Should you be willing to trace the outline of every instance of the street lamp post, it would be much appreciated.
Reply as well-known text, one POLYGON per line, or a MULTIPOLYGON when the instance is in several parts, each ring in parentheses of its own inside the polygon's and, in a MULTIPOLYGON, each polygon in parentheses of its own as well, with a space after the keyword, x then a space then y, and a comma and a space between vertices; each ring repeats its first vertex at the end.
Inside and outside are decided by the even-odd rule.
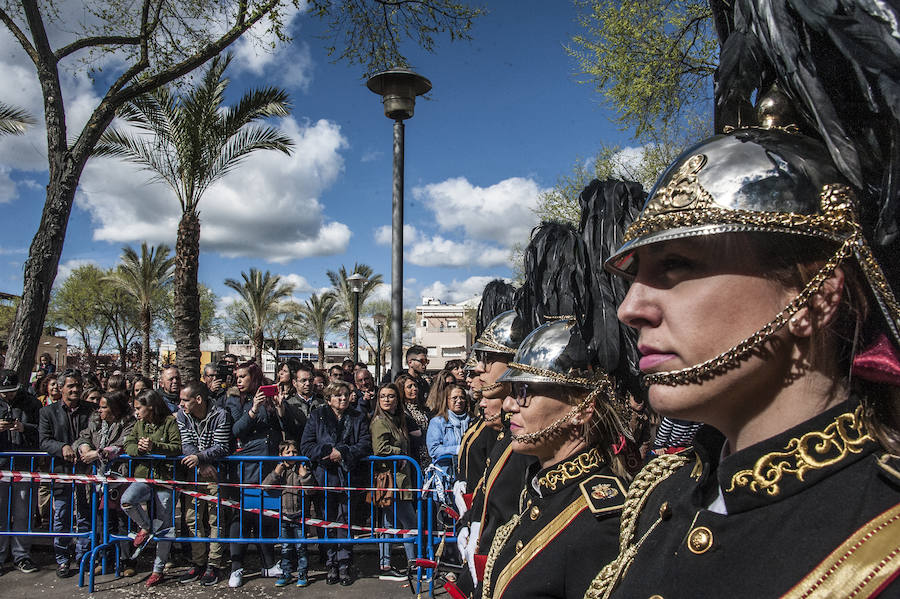
POLYGON ((353 354, 352 358, 354 363, 358 362, 359 330, 359 297, 368 279, 362 274, 355 272, 347 278, 350 289, 354 295, 353 324, 353 354))
POLYGON ((373 317, 376 324, 376 343, 375 372, 376 383, 380 385, 381 377, 381 341, 383 328, 386 318, 384 314, 376 313, 373 317))
POLYGON ((367 87, 373 92, 382 96, 385 116, 394 120, 393 135, 393 183, 392 206, 392 241, 391 245, 392 261, 391 284, 391 345, 392 367, 396 369, 402 360, 403 272, 403 198, 404 172, 404 120, 413 117, 416 96, 426 93, 432 88, 430 80, 407 69, 398 68, 376 74, 368 80, 367 87))

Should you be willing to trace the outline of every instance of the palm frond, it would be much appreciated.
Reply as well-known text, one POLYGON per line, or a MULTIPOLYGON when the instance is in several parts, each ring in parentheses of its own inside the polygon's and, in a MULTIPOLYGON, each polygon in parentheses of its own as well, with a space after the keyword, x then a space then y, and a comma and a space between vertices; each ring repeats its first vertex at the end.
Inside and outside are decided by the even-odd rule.
POLYGON ((36 119, 29 113, 23 109, 0 102, 0 134, 4 134, 19 135, 24 134, 27 126, 36 124, 36 119))

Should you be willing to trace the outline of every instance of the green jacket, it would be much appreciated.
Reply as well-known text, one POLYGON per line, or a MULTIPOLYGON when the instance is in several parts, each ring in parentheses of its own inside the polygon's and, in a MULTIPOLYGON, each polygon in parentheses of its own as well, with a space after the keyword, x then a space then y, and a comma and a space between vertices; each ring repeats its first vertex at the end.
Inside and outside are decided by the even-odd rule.
MULTIPOLYGON (((372 418, 370 426, 374 456, 410 456, 410 450, 408 436, 402 435, 400 430, 390 419, 378 415, 372 418)), ((415 488, 414 482, 409 463, 405 461, 397 461, 396 475, 394 483, 397 488, 415 488)), ((401 492, 400 500, 414 500, 416 495, 412 492, 401 492)), ((393 472, 393 463, 382 463, 383 467, 393 472)))
MULTIPOLYGON (((139 420, 135 422, 134 426, 126 439, 124 448, 126 453, 131 456, 138 456, 143 455, 138 449, 138 441, 144 437, 149 437, 153 444, 152 454, 172 457, 182 455, 182 445, 180 433, 174 416, 168 415, 160 426, 139 420)), ((134 462, 133 477, 149 477, 152 466, 155 479, 171 479, 173 475, 172 461, 150 460, 137 460, 134 462)))

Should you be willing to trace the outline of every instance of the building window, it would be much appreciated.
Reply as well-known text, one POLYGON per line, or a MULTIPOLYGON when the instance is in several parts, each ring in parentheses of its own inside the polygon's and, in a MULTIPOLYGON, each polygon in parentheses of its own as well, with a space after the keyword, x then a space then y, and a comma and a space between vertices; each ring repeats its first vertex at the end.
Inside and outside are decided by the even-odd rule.
POLYGON ((451 329, 455 329, 458 328, 458 321, 456 320, 448 320, 447 323, 447 327, 451 329))

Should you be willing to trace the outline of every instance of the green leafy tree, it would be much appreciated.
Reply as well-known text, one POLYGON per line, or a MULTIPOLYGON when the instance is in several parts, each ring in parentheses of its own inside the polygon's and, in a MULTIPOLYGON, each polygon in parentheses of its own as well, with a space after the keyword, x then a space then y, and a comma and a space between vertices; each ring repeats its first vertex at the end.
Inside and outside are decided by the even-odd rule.
MULTIPOLYGON (((208 339, 212 336, 221 332, 222 324, 216 316, 218 298, 213 290, 203 283, 198 283, 198 290, 200 309, 199 331, 201 341, 208 339)), ((174 338, 175 319, 174 314, 174 291, 170 285, 162 305, 161 326, 159 330, 155 325, 154 330, 174 338)))
POLYGON ((368 298, 383 281, 382 275, 373 273, 373 269, 366 264, 356 263, 349 273, 343 264, 337 271, 328 270, 326 274, 333 288, 335 298, 342 316, 348 325, 349 345, 350 355, 356 354, 356 345, 355 324, 353 320, 354 307, 356 300, 356 294, 352 292, 348 278, 356 273, 368 278, 364 284, 358 298, 361 312, 368 298))
POLYGON ((110 326, 106 318, 97 311, 98 298, 103 294, 105 285, 104 280, 107 274, 92 263, 76 267, 54 293, 52 304, 52 319, 76 334, 90 369, 95 369, 97 361, 97 355, 107 343, 110 333, 110 326))
POLYGON ((293 293, 293 285, 287 284, 282 284, 280 276, 271 274, 268 270, 264 274, 252 267, 248 273, 241 272, 243 283, 231 278, 224 280, 225 285, 236 291, 240 297, 238 304, 244 324, 249 325, 250 339, 254 347, 254 354, 257 364, 262 365, 262 352, 264 348, 265 330, 279 309, 279 302, 293 293))
POLYGON ((305 327, 309 334, 317 339, 318 359, 318 368, 324 368, 325 348, 325 339, 328 334, 346 323, 333 292, 328 291, 320 295, 314 293, 305 302, 299 306, 299 312, 304 321, 305 327))
POLYGON ((0 135, 19 135, 24 134, 27 126, 35 124, 36 120, 26 111, 16 107, 0 102, 0 135))
MULTIPOLYGON (((264 18, 268 29, 282 42, 291 41, 284 28, 290 14, 300 9, 301 0, 226 0, 213 2, 182 0, 86 0, 79 4, 79 20, 71 20, 65 9, 74 4, 66 0, 0 0, 0 20, 34 65, 34 73, 42 92, 47 141, 48 183, 44 209, 25 264, 22 298, 16 313, 5 364, 24 378, 30 371, 47 313, 76 190, 83 170, 99 139, 121 108, 146 93, 179 80, 225 50, 264 18), (60 80, 60 69, 97 71, 103 66, 106 87, 96 84, 100 101, 80 131, 69 131, 60 80), (57 48, 51 44, 48 28, 64 29, 72 40, 57 48)), ((369 73, 382 66, 404 64, 399 45, 406 40, 432 51, 437 34, 465 40, 473 22, 482 12, 452 0, 311 0, 308 13, 326 21, 330 51, 346 63, 365 65, 369 73)), ((179 359, 188 350, 199 366, 197 349, 178 348, 179 359)), ((191 368, 188 374, 197 374, 197 368, 191 368)))
POLYGON ((711 118, 712 77, 718 62, 718 44, 708 0, 575 0, 581 32, 574 36, 566 51, 576 59, 586 82, 596 86, 619 116, 622 127, 633 129, 636 139, 643 139, 646 134, 673 126, 677 128, 683 119, 708 114, 711 118))
MULTIPOLYGON (((116 286, 104 285, 96 303, 96 309, 98 313, 105 321, 109 328, 109 334, 118 351, 120 367, 124 371, 128 369, 128 360, 129 346, 141 330, 141 311, 139 303, 131 294, 116 286)), ((104 278, 104 284, 115 271, 110 269, 104 278)))
MULTIPOLYGON (((391 303, 386 300, 371 300, 366 304, 364 314, 366 318, 361 324, 360 336, 362 340, 369 348, 370 355, 376 355, 378 347, 378 328, 373 318, 375 314, 382 314, 387 318, 381 328, 380 346, 381 350, 380 362, 383 367, 386 363, 386 357, 390 355, 391 343, 392 320, 390 316, 391 312, 391 303)), ((411 343, 415 332, 415 310, 404 310, 402 319, 403 325, 402 337, 404 344, 411 343)))
POLYGON ((299 311, 300 305, 292 301, 281 301, 274 309, 268 320, 264 331, 267 348, 277 360, 281 350, 290 342, 301 347, 306 334, 299 311))
MULTIPOLYGON (((154 313, 158 314, 162 308, 161 304, 165 298, 165 294, 171 283, 174 266, 174 258, 170 257, 170 247, 164 244, 149 248, 145 241, 143 242, 140 257, 135 250, 129 246, 125 246, 118 266, 108 279, 112 284, 131 296, 137 302, 140 313, 140 326, 142 334, 142 348, 149 349, 154 313)), ((143 376, 150 377, 150 351, 142 351, 141 366, 143 376)))
POLYGON ((143 166, 172 188, 178 199, 182 212, 176 238, 174 286, 174 333, 177 366, 187 378, 199 378, 200 364, 199 297, 198 284, 200 225, 198 205, 208 187, 238 166, 250 153, 259 150, 276 150, 289 154, 294 142, 275 127, 259 124, 264 118, 288 115, 288 99, 285 91, 275 88, 258 89, 245 93, 233 107, 223 105, 228 82, 223 73, 232 59, 215 57, 197 86, 182 96, 175 96, 170 88, 160 88, 126 103, 119 112, 122 119, 142 132, 136 135, 113 129, 104 133, 96 147, 97 155, 116 156, 143 166))

